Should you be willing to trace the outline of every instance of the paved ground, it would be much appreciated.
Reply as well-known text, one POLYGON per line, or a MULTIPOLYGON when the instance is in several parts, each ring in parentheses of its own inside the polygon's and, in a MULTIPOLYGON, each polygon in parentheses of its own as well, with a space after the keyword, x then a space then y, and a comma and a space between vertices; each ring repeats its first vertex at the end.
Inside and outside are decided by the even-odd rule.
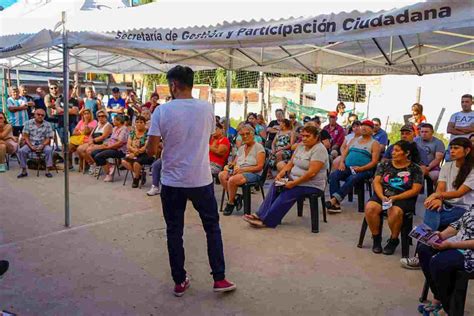
MULTIPOLYGON (((16 180, 18 170, 15 165, 12 171, 0 175, 0 257, 11 261, 11 269, 0 282, 0 308, 22 315, 292 315, 416 315, 416 308, 423 281, 422 272, 404 270, 399 266, 400 248, 394 256, 375 255, 369 250, 370 242, 368 237, 363 250, 355 247, 363 215, 354 210, 355 203, 346 205, 344 214, 330 216, 328 224, 322 223, 320 234, 311 234, 307 204, 303 218, 298 218, 294 208, 278 229, 256 230, 248 227, 240 218, 240 214, 221 218, 225 249, 228 277, 237 283, 238 291, 227 295, 216 295, 212 292, 203 231, 198 217, 189 204, 186 219, 186 231, 187 269, 192 279, 191 288, 182 299, 173 297, 170 292, 172 285, 169 271, 163 218, 161 214, 159 197, 146 197, 145 189, 130 189, 130 182, 124 187, 119 179, 114 183, 104 183, 89 176, 72 173, 71 178, 72 229, 64 229, 63 196, 63 180, 61 172, 52 179, 45 178, 42 173, 38 179, 31 171, 29 178, 16 180)), ((467 302, 467 315, 474 315, 474 292, 471 287, 467 302)), ((252 195, 253 210, 261 203, 260 195, 252 195)), ((221 197, 219 187, 215 195, 221 197)))

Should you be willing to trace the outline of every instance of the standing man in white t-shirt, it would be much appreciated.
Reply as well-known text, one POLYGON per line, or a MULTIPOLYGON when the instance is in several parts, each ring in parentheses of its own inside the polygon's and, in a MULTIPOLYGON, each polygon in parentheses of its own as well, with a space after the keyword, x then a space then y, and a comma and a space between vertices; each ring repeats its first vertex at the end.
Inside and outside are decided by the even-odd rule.
MULTIPOLYGON (((472 134, 474 134, 474 111, 472 111, 472 104, 473 102, 471 94, 466 94, 461 97, 461 101, 462 111, 453 114, 450 119, 448 123, 447 129, 447 133, 451 135, 450 137, 450 141, 456 138, 464 137, 469 139, 472 134)), ((445 160, 450 162, 449 150, 446 151, 445 160)))
POLYGON ((472 110, 472 105, 473 101, 472 99, 472 95, 468 94, 462 95, 461 101, 462 111, 453 114, 448 122, 447 133, 451 135, 450 140, 461 137, 469 138, 474 132, 474 113, 472 110))
POLYGON ((188 198, 199 213, 207 238, 208 256, 214 280, 214 292, 223 292, 235 290, 237 286, 225 279, 225 264, 217 204, 214 194, 214 188, 209 159, 209 139, 215 128, 215 122, 213 106, 209 103, 192 97, 192 92, 194 73, 189 67, 177 66, 168 71, 167 78, 172 99, 154 110, 149 135, 147 153, 151 156, 156 155, 161 140, 163 141, 161 182, 162 186, 161 193, 162 209, 167 227, 167 242, 172 276, 175 283, 174 296, 182 296, 191 283, 184 268, 185 256, 183 244, 184 214, 188 198), (191 118, 194 124, 185 124, 191 118))

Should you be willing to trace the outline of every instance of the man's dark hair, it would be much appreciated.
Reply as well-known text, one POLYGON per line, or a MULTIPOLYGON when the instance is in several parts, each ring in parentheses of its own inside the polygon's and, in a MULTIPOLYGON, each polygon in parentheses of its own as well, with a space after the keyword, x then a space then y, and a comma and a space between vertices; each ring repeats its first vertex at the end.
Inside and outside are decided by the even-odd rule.
POLYGON ((281 109, 277 109, 276 111, 275 109, 275 113, 280 112, 283 114, 285 112, 281 109))
POLYGON ((433 132, 434 130, 434 128, 432 124, 428 123, 423 123, 419 125, 420 130, 422 128, 428 128, 432 130, 433 132))
POLYGON ((378 123, 380 126, 381 124, 381 120, 378 118, 373 118, 372 121, 374 121, 378 123))
POLYGON ((315 123, 321 124, 321 122, 320 117, 316 115, 316 116, 313 117, 312 121, 317 122, 315 123))
POLYGON ((471 94, 470 94, 465 94, 460 98, 470 98, 472 101, 473 97, 471 94))
POLYGON ((184 87, 191 88, 193 87, 194 73, 192 69, 186 66, 181 66, 179 65, 174 67, 168 71, 166 77, 169 83, 173 82, 173 81, 177 82, 179 86, 184 87))

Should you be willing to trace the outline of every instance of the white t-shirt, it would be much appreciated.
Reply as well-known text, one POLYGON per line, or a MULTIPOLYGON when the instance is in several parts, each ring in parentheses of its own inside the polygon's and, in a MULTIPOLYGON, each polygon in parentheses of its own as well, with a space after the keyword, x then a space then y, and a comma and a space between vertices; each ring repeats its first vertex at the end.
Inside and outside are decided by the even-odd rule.
MULTIPOLYGON (((438 181, 446 182, 446 191, 455 191, 457 190, 453 187, 453 183, 459 171, 455 161, 451 161, 445 163, 441 168, 438 181)), ((459 198, 447 200, 445 201, 452 204, 464 207, 468 210, 474 203, 474 172, 471 170, 470 174, 467 177, 463 184, 472 189, 463 196, 459 198)))
POLYGON ((327 150, 322 143, 318 143, 308 150, 303 144, 299 145, 296 149, 293 157, 293 161, 294 165, 290 173, 292 179, 298 178, 304 175, 309 169, 310 161, 318 161, 322 162, 324 166, 323 166, 317 175, 312 178, 308 181, 300 184, 299 186, 312 187, 319 189, 323 191, 325 190, 327 178, 327 170, 329 167, 329 158, 327 150))
MULTIPOLYGON (((245 154, 245 149, 246 145, 242 145, 238 150, 237 154, 237 158, 236 162, 237 166, 242 167, 256 166, 257 164, 257 157, 259 153, 265 153, 265 151, 264 147, 260 144, 256 142, 254 144, 248 153, 246 157, 245 154)), ((261 175, 262 171, 255 173, 261 175)))
POLYGON ((214 110, 212 105, 208 102, 197 99, 175 99, 156 108, 152 116, 150 129, 147 135, 156 136, 161 136, 163 141, 161 183, 168 186, 175 187, 190 188, 206 186, 213 182, 211 174, 209 156, 209 139, 215 128, 214 110))
MULTIPOLYGON (((474 125, 474 111, 466 112, 461 112, 463 111, 455 113, 450 117, 449 123, 454 123, 457 128, 461 127, 462 128, 466 128, 470 127, 474 125)), ((471 134, 466 134, 462 135, 451 135, 450 140, 461 137, 469 138, 471 134)))

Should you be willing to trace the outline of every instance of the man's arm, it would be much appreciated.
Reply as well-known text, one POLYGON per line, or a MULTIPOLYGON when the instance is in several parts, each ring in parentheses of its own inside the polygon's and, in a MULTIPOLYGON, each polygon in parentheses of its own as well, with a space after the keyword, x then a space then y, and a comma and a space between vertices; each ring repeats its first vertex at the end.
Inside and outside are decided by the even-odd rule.
POLYGON ((472 124, 468 127, 456 127, 454 122, 449 122, 448 125, 447 129, 447 133, 454 135, 463 135, 467 134, 474 133, 474 124, 472 124))
POLYGON ((430 171, 434 168, 438 167, 443 159, 444 157, 444 152, 436 152, 435 155, 435 157, 431 163, 430 163, 427 168, 429 172, 430 171))
POLYGON ((159 151, 159 146, 161 142, 161 137, 159 136, 149 136, 148 139, 147 147, 146 148, 146 152, 148 156, 153 157, 157 156, 159 151))
POLYGON ((11 101, 7 101, 7 107, 9 111, 13 113, 14 112, 25 110, 29 107, 27 105, 23 105, 17 106, 13 103, 11 101))

